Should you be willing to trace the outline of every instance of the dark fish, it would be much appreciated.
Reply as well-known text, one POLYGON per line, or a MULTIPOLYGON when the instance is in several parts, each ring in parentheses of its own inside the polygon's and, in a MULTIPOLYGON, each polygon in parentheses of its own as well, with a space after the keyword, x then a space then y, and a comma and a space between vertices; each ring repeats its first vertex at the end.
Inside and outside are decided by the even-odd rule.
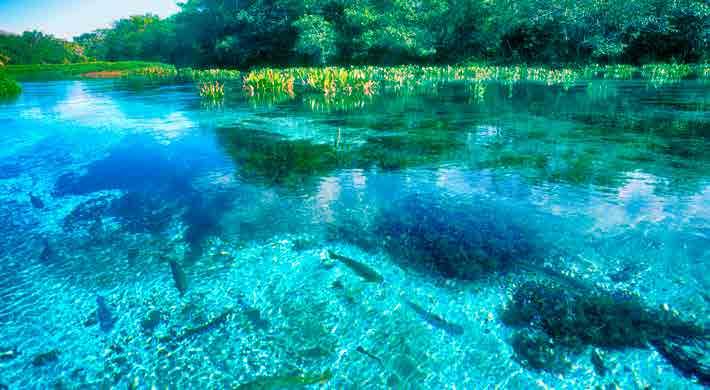
POLYGON ((11 360, 15 358, 19 355, 19 351, 15 348, 0 347, 0 361, 11 360))
POLYGON ((150 310, 145 317, 141 322, 141 327, 144 333, 148 334, 152 333, 155 328, 159 325, 162 320, 162 313, 157 310, 150 310))
POLYGON ((296 388, 301 388, 305 386, 325 383, 332 377, 332 373, 328 370, 323 373, 323 374, 315 376, 299 376, 295 375, 291 376, 280 376, 258 377, 253 381, 238 386, 235 388, 244 390, 249 389, 273 389, 296 388))
POLYGON ((179 290, 181 296, 183 296, 187 289, 187 279, 185 274, 181 266, 175 260, 170 260, 169 262, 173 279, 175 283, 175 287, 179 290))
POLYGON ((233 309, 229 309, 218 316, 207 322, 201 325, 192 328, 188 328, 180 334, 173 336, 164 336, 158 340, 162 342, 177 341, 181 341, 189 338, 195 336, 211 331, 225 323, 226 323, 230 315, 234 313, 233 309))
POLYGON ((406 304, 411 308, 426 322, 432 326, 443 330, 448 333, 452 335, 460 335, 464 333, 464 330, 462 326, 449 322, 443 318, 436 314, 435 314, 412 302, 405 299, 406 304))
POLYGON ((36 367, 42 366, 58 361, 60 352, 56 349, 48 352, 42 353, 35 356, 32 361, 32 365, 36 367))
POLYGON ((364 349, 362 346, 358 346, 356 349, 356 351, 376 361, 382 366, 384 366, 384 365, 381 359, 373 354, 364 349))
POLYGON ((41 253, 40 254, 39 259, 44 262, 48 262, 52 260, 54 258, 55 254, 55 253, 50 244, 48 239, 44 238, 46 239, 43 239, 43 248, 41 253))
POLYGON ((369 282, 378 283, 382 283, 385 279, 373 269, 362 263, 353 259, 337 254, 331 251, 328 251, 330 258, 336 259, 344 264, 359 276, 369 282))
POLYGON ((100 328, 102 331, 107 332, 111 330, 115 324, 115 320, 103 296, 97 295, 96 299, 97 307, 97 317, 100 328))
POLYGON ((601 376, 605 376, 607 371, 602 355, 599 350, 593 349, 591 353, 591 361, 597 375, 601 376))
POLYGON ((32 206, 37 209, 43 209, 45 206, 42 200, 38 197, 30 193, 29 195, 32 206))

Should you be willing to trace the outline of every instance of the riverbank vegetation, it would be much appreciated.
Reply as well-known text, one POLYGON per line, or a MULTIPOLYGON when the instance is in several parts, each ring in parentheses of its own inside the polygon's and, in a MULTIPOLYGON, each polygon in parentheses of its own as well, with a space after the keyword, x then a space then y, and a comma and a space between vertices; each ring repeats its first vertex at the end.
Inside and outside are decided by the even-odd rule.
POLYGON ((0 69, 0 99, 5 98, 13 97, 19 95, 21 92, 21 88, 19 84, 14 80, 10 78, 3 74, 0 69))
POLYGON ((62 78, 73 78, 92 73, 104 73, 111 72, 115 76, 120 76, 129 74, 129 72, 156 66, 166 66, 161 64, 139 61, 126 61, 114 62, 100 61, 98 62, 89 62, 62 64, 38 64, 16 65, 10 65, 0 68, 0 72, 3 72, 10 76, 19 80, 24 80, 62 78))

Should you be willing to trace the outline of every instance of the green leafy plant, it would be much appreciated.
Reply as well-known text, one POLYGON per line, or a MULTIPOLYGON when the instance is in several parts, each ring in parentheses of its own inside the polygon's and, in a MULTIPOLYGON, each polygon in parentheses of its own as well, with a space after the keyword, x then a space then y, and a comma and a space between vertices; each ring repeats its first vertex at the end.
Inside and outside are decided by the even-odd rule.
POLYGON ((20 94, 22 90, 19 84, 14 80, 0 73, 0 98, 14 97, 20 94))

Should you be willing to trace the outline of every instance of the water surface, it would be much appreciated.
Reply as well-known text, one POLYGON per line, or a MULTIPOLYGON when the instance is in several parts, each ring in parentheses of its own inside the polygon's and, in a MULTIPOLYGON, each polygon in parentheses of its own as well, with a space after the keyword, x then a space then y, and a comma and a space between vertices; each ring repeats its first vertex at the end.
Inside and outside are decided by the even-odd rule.
POLYGON ((622 388, 689 388, 701 386, 650 346, 614 348, 583 347, 562 356, 563 370, 533 368, 512 345, 519 330, 501 322, 501 314, 519 285, 543 277, 535 269, 553 269, 596 288, 639 295, 647 307, 669 309, 684 319, 707 323, 710 295, 710 87, 692 80, 658 87, 635 81, 598 81, 566 88, 533 84, 484 85, 484 94, 456 84, 429 90, 387 92, 375 97, 326 100, 322 96, 276 99, 243 98, 235 92, 221 105, 201 102, 192 85, 143 85, 121 80, 26 82, 18 100, 0 105, 0 285, 0 383, 13 388, 124 386, 187 388, 221 388, 274 376, 333 374, 325 386, 335 388, 534 388, 590 388, 615 384, 622 388), (329 251, 357 261, 383 280, 329 256, 329 251), (604 373, 594 366, 593 353, 603 356, 604 373))

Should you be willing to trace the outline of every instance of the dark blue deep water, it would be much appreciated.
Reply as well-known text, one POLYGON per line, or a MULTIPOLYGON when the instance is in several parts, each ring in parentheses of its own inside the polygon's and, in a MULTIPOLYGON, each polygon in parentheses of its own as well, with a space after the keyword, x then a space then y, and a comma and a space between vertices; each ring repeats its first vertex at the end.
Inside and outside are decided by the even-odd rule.
POLYGON ((0 388, 228 388, 243 384, 248 388, 457 388, 700 388, 710 380, 710 155, 710 85, 692 81, 652 86, 636 81, 600 81, 568 88, 532 84, 492 85, 474 98, 465 87, 454 84, 427 91, 328 101, 317 95, 282 101, 242 98, 236 91, 220 104, 201 103, 193 85, 150 85, 110 80, 24 83, 22 96, 0 107, 0 388))

